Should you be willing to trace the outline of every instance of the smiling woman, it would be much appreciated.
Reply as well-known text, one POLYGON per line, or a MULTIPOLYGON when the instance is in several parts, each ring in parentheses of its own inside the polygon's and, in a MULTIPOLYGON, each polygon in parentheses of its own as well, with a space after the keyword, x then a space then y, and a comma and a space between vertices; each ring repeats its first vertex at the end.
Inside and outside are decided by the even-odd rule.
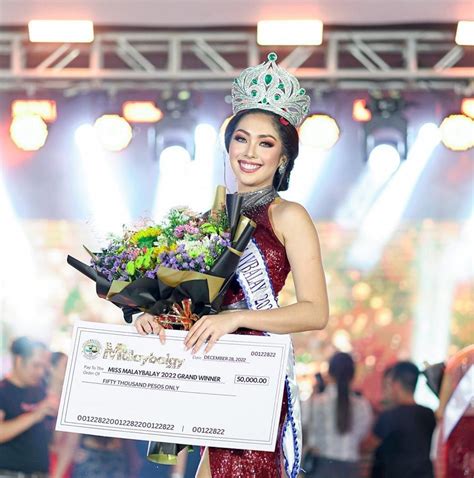
MULTIPOLYGON (((243 71, 234 83, 232 91, 234 116, 226 128, 225 143, 231 166, 236 178, 238 194, 242 196, 242 213, 257 224, 253 238, 242 255, 234 278, 224 298, 222 313, 201 317, 189 331, 184 342, 186 348, 194 354, 204 349, 205 355, 223 335, 232 333, 262 335, 269 333, 286 334, 324 328, 328 319, 328 301, 318 236, 311 218, 301 205, 280 199, 278 191, 287 189, 291 170, 298 152, 298 134, 296 128, 303 120, 309 109, 309 98, 299 84, 297 79, 276 64, 276 54, 270 53, 266 63, 243 71), (291 269, 295 286, 297 303, 279 308, 277 297, 291 269)), ((275 478, 285 476, 296 478, 300 470, 301 430, 299 405, 293 360, 289 359, 275 452, 240 450, 209 447, 205 450, 197 476, 201 478, 254 477, 275 478)), ((164 341, 164 331, 151 315, 143 314, 134 324, 141 334, 158 333, 164 341)))
POLYGON ((242 111, 234 116, 228 124, 225 133, 225 145, 230 157, 230 163, 238 181, 242 183, 239 192, 247 192, 252 190, 254 186, 263 187, 272 185, 278 191, 283 191, 288 189, 290 174, 299 151, 298 134, 295 127, 289 123, 286 119, 268 111, 256 109, 242 111))

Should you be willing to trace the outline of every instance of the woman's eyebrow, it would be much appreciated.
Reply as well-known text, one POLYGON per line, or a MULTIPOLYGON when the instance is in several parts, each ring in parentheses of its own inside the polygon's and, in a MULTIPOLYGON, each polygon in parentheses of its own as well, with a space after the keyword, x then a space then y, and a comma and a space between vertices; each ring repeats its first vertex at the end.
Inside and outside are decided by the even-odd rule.
MULTIPOLYGON (((267 137, 271 138, 275 141, 277 141, 277 140, 273 135, 269 134, 262 134, 257 136, 259 137, 257 138, 267 138, 267 137)), ((249 136, 250 136, 250 133, 242 129, 239 129, 234 132, 240 132, 245 134, 249 136)))

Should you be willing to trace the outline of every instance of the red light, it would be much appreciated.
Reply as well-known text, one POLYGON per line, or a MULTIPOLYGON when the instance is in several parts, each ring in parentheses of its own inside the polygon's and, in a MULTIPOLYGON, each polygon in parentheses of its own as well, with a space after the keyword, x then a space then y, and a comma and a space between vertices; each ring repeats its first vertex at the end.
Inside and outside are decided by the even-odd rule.
POLYGON ((465 115, 470 117, 474 119, 474 98, 465 98, 462 100, 461 107, 461 112, 465 115))
POLYGON ((356 99, 353 103, 353 107, 352 116, 355 121, 362 122, 367 122, 371 120, 372 116, 371 112, 367 108, 365 99, 356 99))

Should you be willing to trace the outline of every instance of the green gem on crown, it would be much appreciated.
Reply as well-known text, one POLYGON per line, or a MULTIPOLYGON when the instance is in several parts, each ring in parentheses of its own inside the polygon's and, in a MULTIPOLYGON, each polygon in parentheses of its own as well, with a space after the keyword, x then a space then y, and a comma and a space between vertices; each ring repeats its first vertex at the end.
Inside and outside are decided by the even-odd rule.
POLYGON ((277 59, 278 58, 276 53, 274 52, 270 52, 272 53, 269 53, 267 57, 269 61, 276 61, 277 59))
POLYGON ((252 84, 256 85, 257 83, 258 85, 258 79, 257 78, 253 78, 252 80, 252 84))
POLYGON ((270 74, 266 74, 264 80, 266 84, 267 85, 268 85, 272 82, 273 76, 270 74))
POLYGON ((299 94, 301 95, 304 95, 306 91, 304 88, 302 88, 299 90, 299 94))
POLYGON ((277 102, 281 97, 279 94, 276 94, 274 97, 274 98, 277 102))

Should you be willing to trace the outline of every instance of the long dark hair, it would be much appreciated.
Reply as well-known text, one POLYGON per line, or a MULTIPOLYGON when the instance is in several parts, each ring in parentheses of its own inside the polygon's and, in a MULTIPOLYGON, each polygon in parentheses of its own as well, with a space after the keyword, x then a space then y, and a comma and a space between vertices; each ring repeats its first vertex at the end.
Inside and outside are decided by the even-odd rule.
POLYGON ((350 399, 350 383, 354 376, 355 369, 353 359, 348 353, 338 352, 331 359, 329 365, 329 373, 336 382, 337 386, 336 422, 339 433, 343 434, 349 431, 352 425, 352 409, 350 399))
POLYGON ((277 170, 273 179, 273 186, 279 191, 284 191, 288 189, 290 175, 293 168, 295 159, 298 155, 299 149, 299 137, 296 128, 287 121, 279 116, 269 111, 257 109, 249 109, 237 113, 229 122, 224 133, 226 151, 229 152, 229 145, 235 130, 238 124, 243 117, 249 114, 264 114, 270 116, 274 126, 277 131, 282 142, 283 153, 287 159, 287 163, 282 176, 277 168, 277 170))

